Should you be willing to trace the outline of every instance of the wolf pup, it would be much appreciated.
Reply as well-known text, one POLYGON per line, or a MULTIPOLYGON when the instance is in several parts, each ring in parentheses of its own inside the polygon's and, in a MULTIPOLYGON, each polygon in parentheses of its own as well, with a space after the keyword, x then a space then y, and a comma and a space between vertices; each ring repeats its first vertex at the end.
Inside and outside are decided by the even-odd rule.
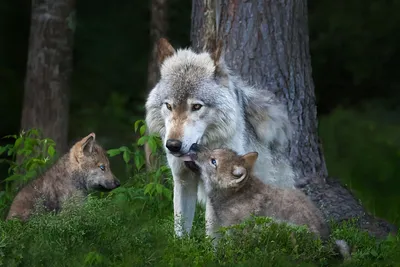
POLYGON ((213 212, 204 193, 204 187, 194 164, 181 160, 181 156, 188 152, 191 145, 197 143, 213 148, 224 146, 235 149, 240 153, 252 151, 257 151, 260 157, 253 170, 259 175, 263 174, 263 182, 283 187, 294 188, 294 173, 285 154, 288 143, 291 138, 291 127, 288 117, 286 106, 279 102, 271 92, 264 88, 260 90, 247 85, 227 68, 223 60, 221 42, 216 46, 215 52, 196 53, 190 49, 180 49, 176 51, 167 40, 161 38, 158 45, 158 55, 161 77, 159 81, 151 91, 146 102, 146 122, 149 132, 161 135, 167 156, 168 163, 172 171, 174 184, 174 210, 175 232, 178 237, 191 231, 196 202, 196 198, 206 205, 206 231, 209 236, 213 231, 210 220, 213 212))
POLYGON ((14 199, 6 220, 16 217, 24 221, 28 220, 34 211, 39 201, 43 201, 44 208, 48 211, 60 211, 64 202, 73 197, 83 197, 87 196, 90 190, 94 190, 109 191, 120 186, 120 182, 116 178, 111 171, 109 161, 105 152, 102 147, 95 142, 95 134, 91 133, 73 145, 69 152, 64 155, 48 170, 38 178, 34 180, 21 189, 14 199))
MULTIPOLYGON (((297 189, 281 188, 264 183, 254 174, 253 170, 258 157, 258 152, 250 152, 242 156, 230 149, 217 149, 211 150, 204 146, 193 144, 189 152, 184 157, 185 160, 192 161, 199 167, 202 179, 204 183, 206 193, 213 208, 215 218, 213 220, 215 228, 222 226, 228 226, 240 223, 247 219, 252 215, 259 216, 266 216, 271 217, 277 220, 297 225, 307 225, 310 231, 325 240, 329 237, 330 230, 323 217, 321 212, 304 193, 297 189)), ((336 244, 344 257, 348 257, 348 245, 342 240, 337 240, 336 244)))

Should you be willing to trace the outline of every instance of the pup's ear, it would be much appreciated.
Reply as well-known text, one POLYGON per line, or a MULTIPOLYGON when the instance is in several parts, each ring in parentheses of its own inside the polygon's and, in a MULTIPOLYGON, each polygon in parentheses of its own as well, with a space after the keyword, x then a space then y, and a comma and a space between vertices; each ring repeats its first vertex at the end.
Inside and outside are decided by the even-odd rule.
POLYGON ((232 175, 236 178, 233 181, 233 183, 241 183, 247 176, 247 172, 246 168, 242 166, 235 165, 233 166, 232 175))
POLYGON ((246 168, 251 169, 253 168, 256 161, 258 157, 258 153, 256 152, 250 152, 242 156, 243 161, 244 159, 244 164, 246 168))
POLYGON ((90 133, 89 135, 83 138, 80 142, 80 149, 83 154, 88 153, 92 153, 95 140, 95 133, 90 133))
POLYGON ((164 38, 160 38, 158 42, 158 48, 157 52, 158 62, 160 66, 165 60, 167 58, 171 56, 176 52, 175 50, 169 42, 164 38))
POLYGON ((75 159, 78 164, 82 158, 86 155, 92 153, 95 139, 95 133, 90 133, 89 135, 81 139, 81 140, 74 144, 70 151, 70 155, 71 159, 75 159))

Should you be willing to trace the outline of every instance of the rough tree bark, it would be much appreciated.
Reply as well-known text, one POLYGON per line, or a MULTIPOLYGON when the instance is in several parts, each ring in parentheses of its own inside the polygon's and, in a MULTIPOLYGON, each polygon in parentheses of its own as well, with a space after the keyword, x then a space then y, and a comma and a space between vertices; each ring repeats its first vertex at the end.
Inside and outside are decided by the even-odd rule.
POLYGON ((29 45, 27 68, 21 125, 22 129, 27 130, 31 128, 39 128, 45 137, 52 138, 56 143, 58 153, 64 153, 67 149, 68 119, 69 107, 69 86, 70 76, 72 72, 72 57, 73 35, 72 21, 75 2, 74 0, 33 0, 31 4, 31 21, 29 45))
POLYGON ((382 237, 396 230, 391 224, 367 214, 357 199, 336 179, 328 177, 324 156, 317 132, 318 126, 316 104, 309 49, 307 2, 303 0, 285 0, 281 1, 271 0, 244 1, 228 0, 211 0, 197 1, 193 0, 193 4, 191 37, 193 46, 197 51, 206 48, 210 49, 215 41, 211 39, 216 36, 223 41, 225 53, 225 59, 229 67, 237 73, 241 75, 244 80, 261 88, 267 88, 276 94, 287 106, 294 129, 293 140, 290 147, 289 156, 294 168, 298 173, 298 187, 308 194, 315 203, 319 205, 326 218, 331 218, 336 221, 341 221, 356 217, 360 218, 359 225, 376 236, 382 237), (210 26, 210 20, 215 23, 210 26), (216 12, 210 12, 211 8, 216 12))
MULTIPOLYGON (((166 37, 167 27, 167 0, 151 0, 151 10, 150 33, 150 40, 152 47, 148 63, 148 71, 147 90, 149 91, 155 86, 159 79, 159 64, 157 58, 157 43, 160 38, 166 37)), ((147 143, 145 144, 146 166, 148 170, 157 168, 157 158, 151 155, 151 150, 147 143)))

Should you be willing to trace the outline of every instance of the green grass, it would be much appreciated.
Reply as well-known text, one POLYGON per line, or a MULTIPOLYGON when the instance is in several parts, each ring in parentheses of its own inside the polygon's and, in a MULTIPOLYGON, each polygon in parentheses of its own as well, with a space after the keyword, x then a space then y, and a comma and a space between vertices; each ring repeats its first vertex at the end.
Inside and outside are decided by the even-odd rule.
POLYGON ((122 188, 103 198, 91 196, 83 207, 68 207, 58 215, 48 214, 35 216, 27 223, 23 224, 18 221, 0 222, 0 266, 158 266, 340 266, 397 266, 395 262, 400 262, 400 235, 378 242, 364 233, 358 231, 350 225, 334 226, 332 238, 342 238, 347 240, 354 249, 352 260, 346 263, 334 252, 332 242, 322 245, 319 240, 314 240, 304 227, 295 227, 273 223, 269 218, 257 218, 232 228, 233 234, 222 238, 216 251, 212 250, 211 241, 204 235, 204 212, 201 207, 197 207, 195 222, 191 235, 180 239, 175 238, 173 232, 172 201, 146 195, 141 187, 122 188), (264 226, 259 230, 253 230, 255 224, 264 226), (290 236, 294 232, 294 239, 290 236))

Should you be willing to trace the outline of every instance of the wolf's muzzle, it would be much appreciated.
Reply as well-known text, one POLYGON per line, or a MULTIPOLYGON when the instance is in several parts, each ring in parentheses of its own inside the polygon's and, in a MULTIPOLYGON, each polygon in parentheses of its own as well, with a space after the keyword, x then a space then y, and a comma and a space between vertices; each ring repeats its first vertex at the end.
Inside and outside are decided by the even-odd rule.
POLYGON ((174 139, 168 139, 166 143, 166 147, 172 152, 177 153, 175 152, 180 152, 182 146, 182 142, 178 140, 174 139))

